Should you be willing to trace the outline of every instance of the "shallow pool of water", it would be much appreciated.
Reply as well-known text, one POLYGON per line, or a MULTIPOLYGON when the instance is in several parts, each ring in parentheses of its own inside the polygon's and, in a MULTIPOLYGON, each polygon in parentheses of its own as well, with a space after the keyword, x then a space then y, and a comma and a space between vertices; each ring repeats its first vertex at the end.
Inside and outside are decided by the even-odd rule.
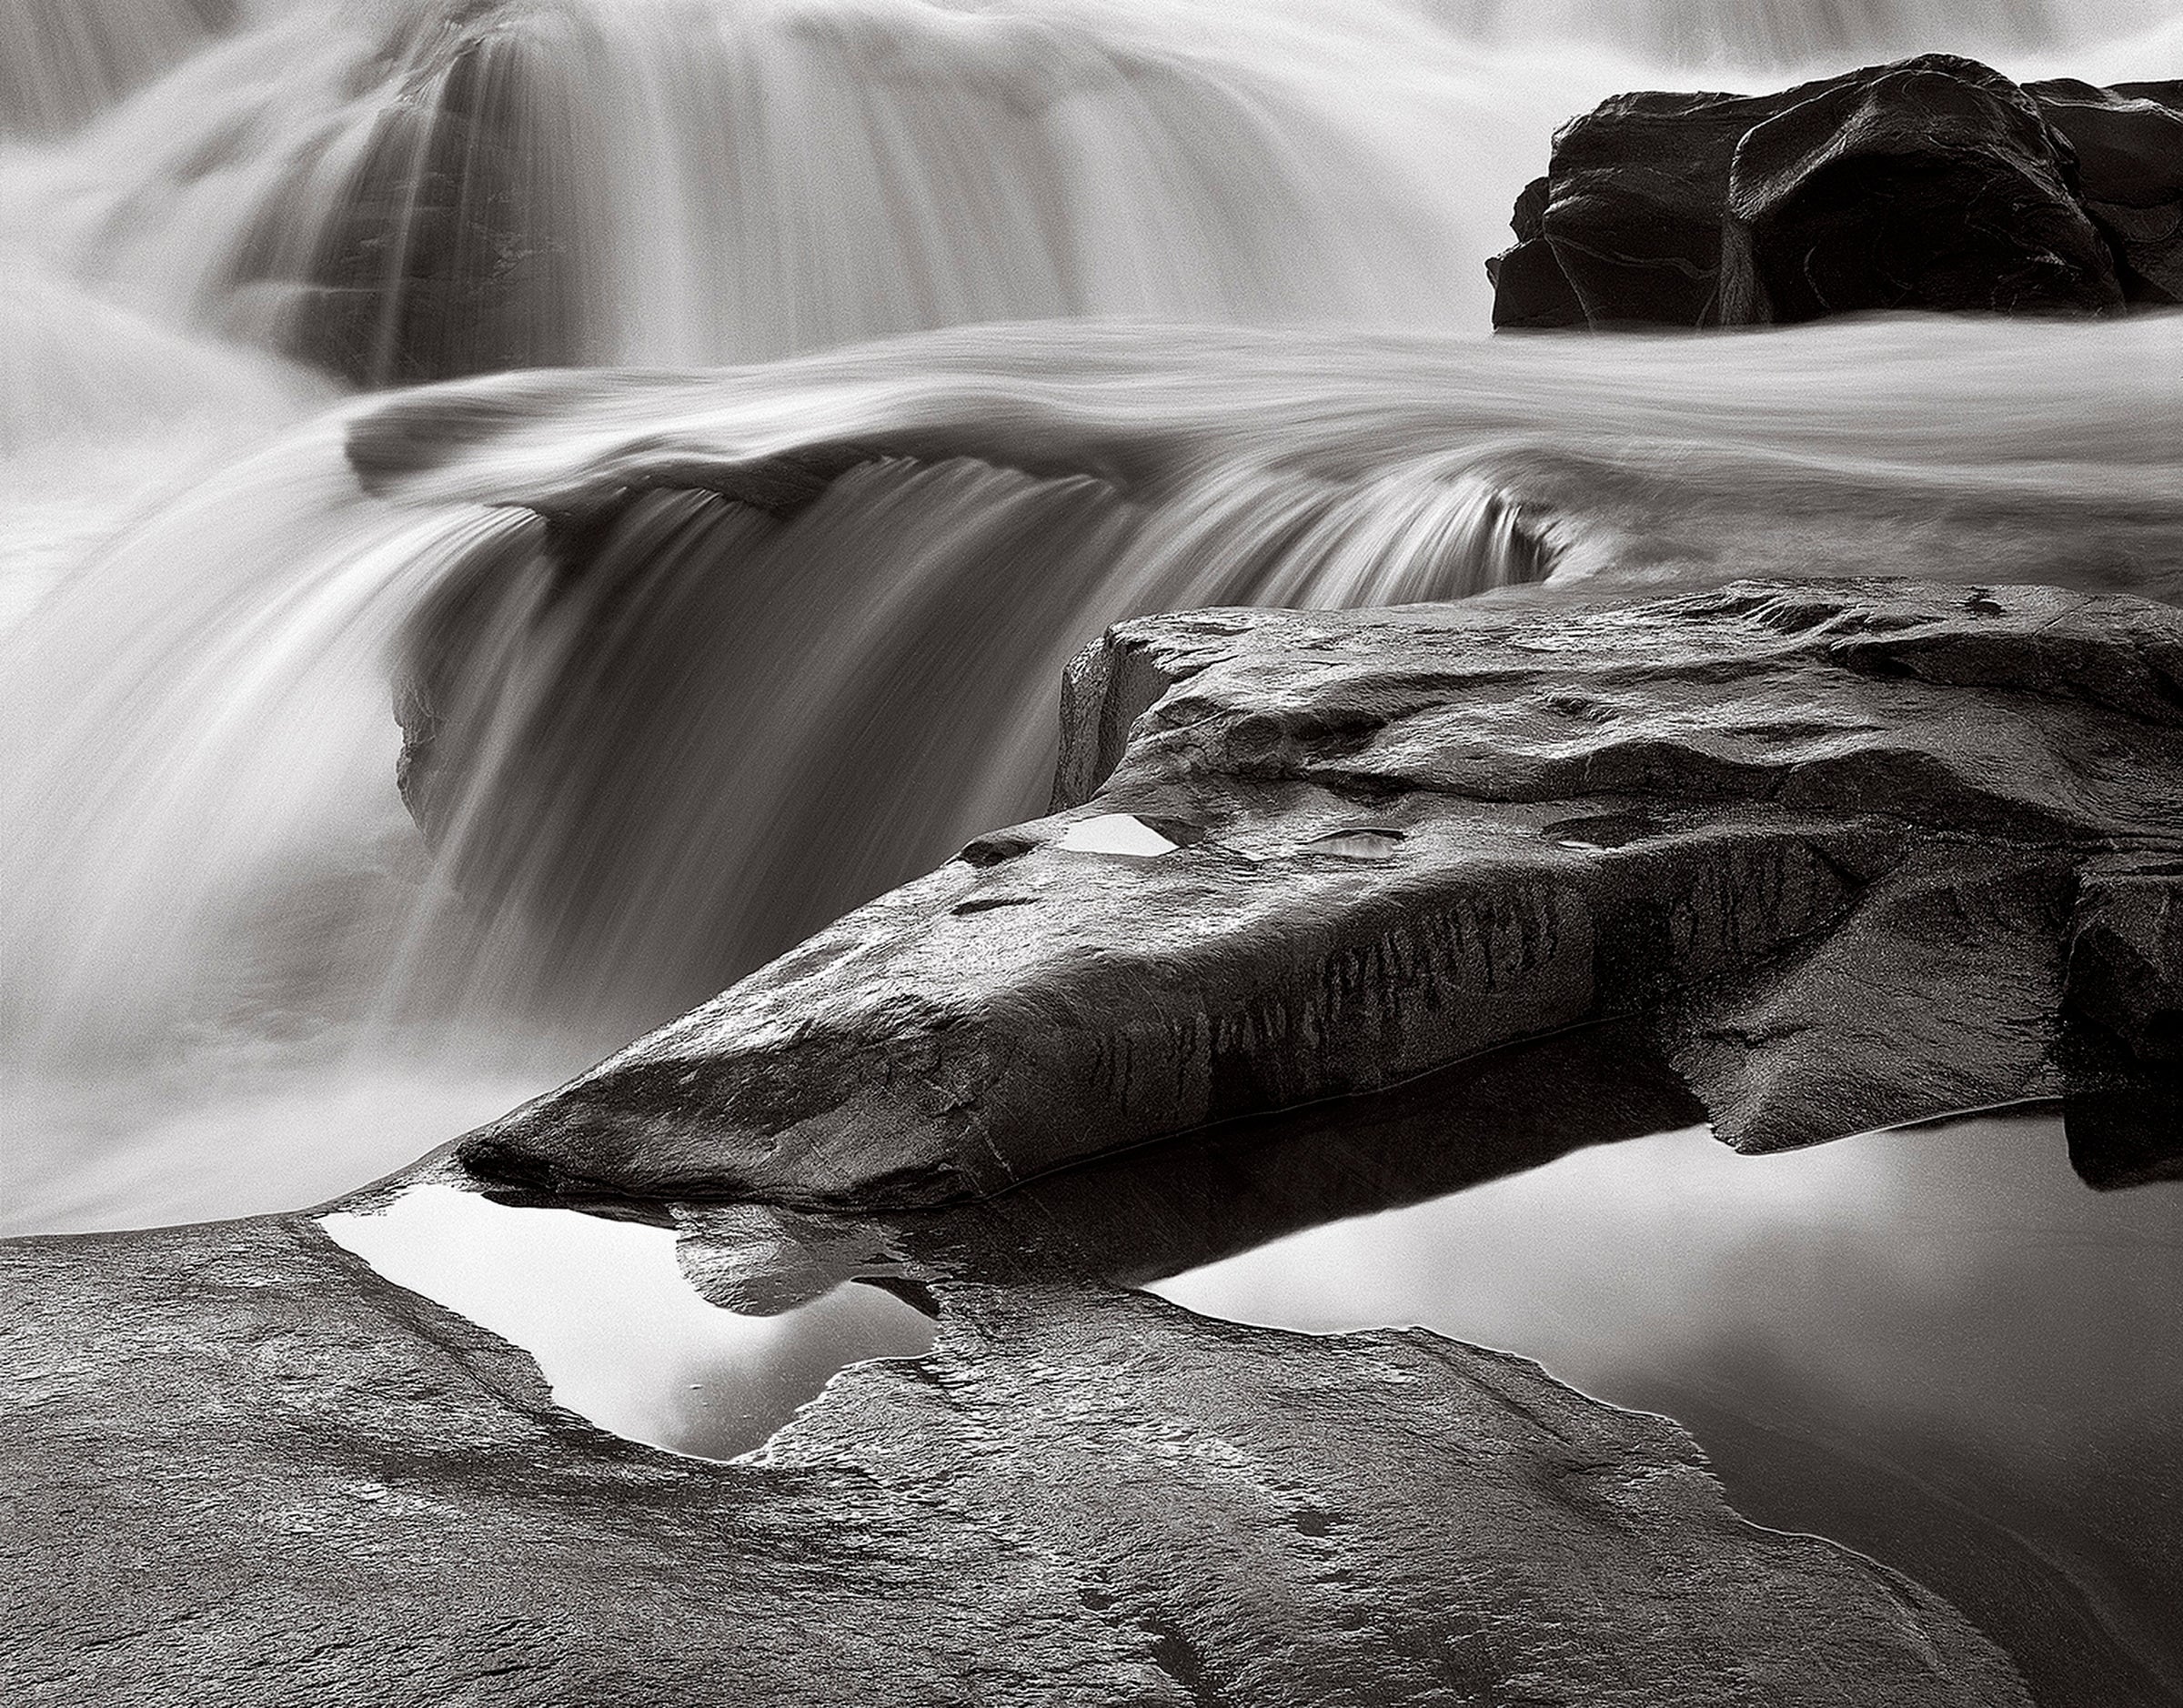
POLYGON ((1695 1129, 1582 1149, 1535 1169, 1406 1207, 1316 1226, 1152 1284, 1187 1308, 1232 1320, 1320 1332, 1409 1323, 1534 1356, 1559 1378, 1604 1399, 1674 1416, 1694 1430, 1743 1512, 1763 1524, 1828 1534, 1894 1564, 1947 1596, 2013 1653, 2043 1703, 2108 1708, 2183 1700, 2183 1185, 2095 1192, 2071 1170, 2058 1115, 2015 1114, 1866 1137, 1774 1158, 1742 1158, 1695 1129))
POLYGON ((866 1360, 917 1356, 933 1344, 934 1320, 879 1286, 849 1281, 775 1316, 747 1314, 715 1306, 700 1295, 678 1265, 672 1230, 557 1209, 510 1208, 442 1183, 415 1185, 371 1213, 336 1213, 322 1219, 327 1233, 391 1281, 435 1301, 532 1354, 560 1404, 616 1434, 689 1456, 725 1461, 758 1448, 844 1367, 866 1360))

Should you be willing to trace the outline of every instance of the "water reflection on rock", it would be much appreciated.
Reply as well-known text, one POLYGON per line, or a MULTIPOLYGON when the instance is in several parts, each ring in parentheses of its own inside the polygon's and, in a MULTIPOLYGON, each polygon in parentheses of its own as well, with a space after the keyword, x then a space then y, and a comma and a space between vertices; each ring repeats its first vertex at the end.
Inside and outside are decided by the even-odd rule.
POLYGON ((330 1214, 322 1222, 330 1236, 395 1283, 425 1295, 530 1352, 563 1406, 615 1433, 689 1456, 724 1460, 759 1447, 841 1368, 865 1360, 920 1355, 933 1343, 934 1323, 925 1313, 876 1285, 843 1281, 771 1315, 740 1312, 709 1302, 678 1265, 673 1230, 558 1209, 510 1208, 443 1183, 413 1185, 376 1212, 330 1214))
POLYGON ((1191 1309, 1239 1321, 1317 1331, 1410 1323, 1534 1356, 1562 1379, 1615 1402, 1667 1413, 1695 1429, 1745 1514, 1777 1528, 1816 1531, 1852 1543, 1939 1590, 2011 1651, 2043 1701, 2114 1704, 2176 1701, 2183 1662, 2172 1613, 2183 1589, 2183 1220, 2174 1185, 2096 1193, 2072 1170, 2058 1114, 1987 1116, 1760 1159, 1738 1157, 1695 1128, 1574 1150, 1538 1167, 1423 1202, 1310 1228, 1154 1282, 1152 1290, 1191 1309))

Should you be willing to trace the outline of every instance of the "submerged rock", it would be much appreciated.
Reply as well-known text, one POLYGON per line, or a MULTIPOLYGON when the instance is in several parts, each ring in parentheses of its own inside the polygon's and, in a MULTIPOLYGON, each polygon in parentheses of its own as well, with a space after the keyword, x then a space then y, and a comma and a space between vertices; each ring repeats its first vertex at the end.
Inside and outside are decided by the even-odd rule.
POLYGON ((1988 67, 1950 55, 1927 55, 1762 95, 1643 93, 1613 97, 1557 136, 1549 172, 1520 196, 1511 223, 1519 243, 1493 262, 1496 327, 1720 326, 1792 321, 1868 309, 1988 310, 2007 313, 2110 314, 2128 301, 2176 302, 2183 260, 2183 85, 2148 83, 2103 90, 2071 81, 2018 86, 1988 67))
POLYGON ((301 1217, 0 1245, 8 1354, 0 1379, 9 1449, 12 1547, 0 1554, 9 1619, 0 1664, 10 1696, 93 1703, 622 1703, 1036 1704, 1524 1702, 1585 1708, 1869 1703, 2018 1708, 2029 1699, 2008 1662, 1947 1605, 1905 1579, 1821 1538, 1764 1530, 1739 1520, 1676 1425, 1578 1396, 1527 1361, 1410 1330, 1319 1338, 1213 1322, 1143 1294, 1066 1280, 938 1283, 947 1319, 931 1356, 850 1368, 758 1456, 725 1464, 681 1459, 609 1436, 556 1407, 523 1354, 375 1274, 301 1217))
POLYGON ((287 295, 281 337, 289 353, 363 386, 397 386, 581 360, 589 347, 574 259, 583 245, 579 200, 568 182, 566 35, 577 23, 494 2, 407 21, 387 50, 398 79, 367 136, 347 148, 333 136, 297 162, 247 235, 232 266, 236 286, 277 283, 287 295))
POLYGON ((978 839, 942 869, 860 909, 700 1009, 458 1144, 470 1166, 498 1181, 648 1197, 745 1196, 790 1204, 936 1202, 994 1191, 1062 1164, 1222 1120, 1383 1086, 1502 1045, 1615 1015, 1645 1018, 1730 1144, 1769 1150, 2005 1100, 2138 1084, 2164 1071, 2168 970, 2134 973, 2142 893, 2118 912, 2116 883, 2169 885, 2183 834, 2183 613, 2150 602, 2043 589, 1760 583, 1624 608, 1515 600, 1340 614, 1224 609, 1122 624, 1077 662, 1067 686, 1056 817, 978 839), (1150 834, 1129 847, 1075 828, 1122 814, 1150 834))

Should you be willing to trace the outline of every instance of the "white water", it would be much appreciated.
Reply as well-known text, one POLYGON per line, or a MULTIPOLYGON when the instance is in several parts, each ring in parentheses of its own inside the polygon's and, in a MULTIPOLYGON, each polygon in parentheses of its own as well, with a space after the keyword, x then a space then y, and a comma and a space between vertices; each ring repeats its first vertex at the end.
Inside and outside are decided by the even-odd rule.
POLYGON ((1861 569, 2129 585, 2177 567, 2177 321, 2088 327, 1871 326, 1702 342, 1484 341, 1485 256, 1558 121, 1623 86, 1749 83, 1920 46, 1998 53, 2011 70, 2171 75, 2175 31, 2155 7, 1877 8, 1192 4, 630 1, 510 6, 464 60, 422 6, 268 0, 221 36, 85 10, 141 53, 40 61, 49 107, 0 158, 0 611, 6 613, 4 966, 12 1112, 4 1226, 106 1225, 303 1202, 397 1164, 566 1072, 979 830, 1039 809, 1061 661, 1119 615, 1213 600, 1341 604, 1462 595, 1527 573, 1541 533, 1565 578, 1861 569), (477 750, 433 859, 396 797, 389 686, 438 591, 484 588, 457 707, 477 750), (635 477, 686 488, 783 451, 848 444, 880 452, 788 518, 680 490, 646 499, 569 597, 521 502, 564 507, 635 477), (349 339, 350 372, 392 377, 421 351, 462 367, 513 348, 582 363, 750 362, 921 328, 1061 315, 1135 326, 971 327, 724 375, 569 373, 502 379, 317 416, 338 385, 280 354, 349 339), (484 111, 497 146, 456 155, 512 236, 505 275, 432 272, 434 198, 384 166, 442 166, 450 113, 484 111))

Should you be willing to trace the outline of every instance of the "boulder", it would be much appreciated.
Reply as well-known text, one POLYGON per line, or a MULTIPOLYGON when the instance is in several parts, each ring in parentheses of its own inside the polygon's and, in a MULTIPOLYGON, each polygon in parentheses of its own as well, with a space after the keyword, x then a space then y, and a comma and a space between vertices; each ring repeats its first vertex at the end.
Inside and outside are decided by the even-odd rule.
POLYGON ((1510 222, 1519 242, 1509 250, 1486 261, 1486 271, 1495 291, 1493 316, 1494 327, 1550 328, 1584 324, 1584 307, 1544 234, 1543 222, 1549 189, 1548 178, 1533 179, 1520 196, 1510 222))
POLYGON ((1615 1016, 1644 1017, 1732 1145, 1766 1150, 1993 1102, 2133 1085, 2165 1071, 2164 979, 2135 977, 2080 909, 2123 860, 2163 895, 2183 839, 2183 611, 2134 598, 1853 581, 1759 585, 1624 607, 1514 599, 1352 613, 1206 611, 1120 625, 1071 668, 1055 816, 977 839, 941 869, 879 899, 582 1078, 458 1142, 466 1163, 498 1181, 640 1197, 744 1197, 793 1205, 932 1203, 990 1193, 1061 1165, 1223 1120, 1383 1086, 1503 1045, 1615 1016), (2098 991, 2099 1035, 2073 1019, 2098 991))
MULTIPOLYGON (((1776 110, 1779 97, 1639 93, 1612 98, 1564 127, 1555 138, 1537 230, 1583 313, 1563 324, 1606 327, 1626 324, 1694 327, 1718 324, 1723 208, 1731 158, 1742 136, 1776 110)), ((1544 256, 1524 265, 1544 272, 1544 256)), ((1504 256, 1500 276, 1507 276, 1511 256, 1504 256)), ((1495 322, 1502 314, 1497 280, 1495 322)), ((1536 315, 1529 324, 1555 324, 1536 315)))
POLYGON ((1731 158, 1723 233, 1721 318, 1724 324, 1805 321, 1837 313, 1902 308, 2099 315, 2123 306, 2112 254, 2073 193, 2073 150, 2044 120, 2037 103, 2005 77, 1974 63, 1931 55, 1816 90, 1746 132, 1731 158))
POLYGON ((2174 85, 2015 84, 1981 64, 1948 55, 1927 55, 1760 95, 1647 93, 1616 95, 1558 134, 1547 176, 1526 188, 1511 223, 1519 243, 1493 262, 1496 327, 1705 327, 1792 321, 1860 310, 1926 309, 2067 315, 2109 315, 2130 302, 2173 302, 2183 261, 2182 111, 2174 85))
POLYGON ((2126 84, 2107 90, 2073 79, 2026 85, 2047 123, 2069 142, 2076 155, 2082 204, 2114 251, 2123 288, 2131 301, 2152 304, 2183 304, 2183 81, 2126 84))

